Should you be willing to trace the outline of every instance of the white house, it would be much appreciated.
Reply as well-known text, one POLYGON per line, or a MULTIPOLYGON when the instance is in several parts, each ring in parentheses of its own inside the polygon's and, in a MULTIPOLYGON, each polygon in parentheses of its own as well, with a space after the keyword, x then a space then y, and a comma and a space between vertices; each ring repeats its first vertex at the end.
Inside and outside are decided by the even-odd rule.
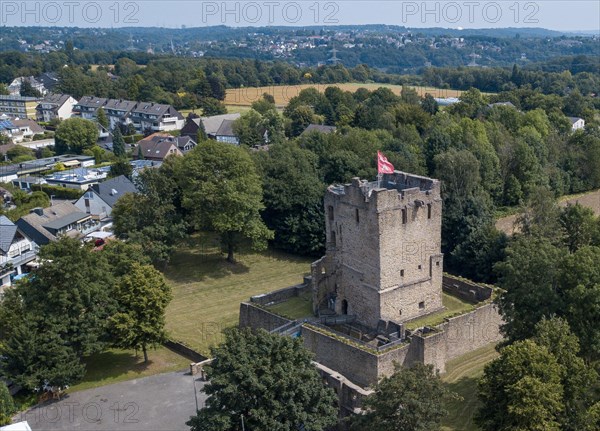
POLYGON ((572 129, 573 132, 577 130, 584 129, 585 127, 585 120, 579 117, 568 117, 571 123, 572 129))
POLYGON ((74 106, 79 102, 68 94, 49 94, 40 102, 36 109, 38 122, 39 121, 49 122, 55 119, 63 120, 71 118, 74 106))
POLYGON ((26 265, 37 257, 38 245, 33 241, 11 221, 3 215, 0 215, 0 298, 4 289, 12 285, 12 279, 16 276, 27 272, 26 265))
POLYGON ((137 193, 136 187, 129 179, 124 176, 119 176, 103 182, 96 184, 89 188, 83 196, 79 200, 75 202, 75 206, 80 210, 97 218, 102 221, 110 218, 114 206, 118 199, 127 193, 137 193))

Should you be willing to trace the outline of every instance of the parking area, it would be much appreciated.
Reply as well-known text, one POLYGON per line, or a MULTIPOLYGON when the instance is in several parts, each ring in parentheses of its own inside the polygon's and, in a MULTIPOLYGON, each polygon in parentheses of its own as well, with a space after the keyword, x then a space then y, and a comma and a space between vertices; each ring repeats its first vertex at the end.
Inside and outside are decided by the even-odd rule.
POLYGON ((59 430, 70 431, 186 431, 190 428, 185 423, 196 411, 196 405, 202 408, 206 399, 205 395, 200 391, 204 384, 197 376, 192 377, 189 373, 183 371, 152 376, 69 394, 59 401, 50 402, 33 408, 15 418, 19 421, 27 420, 33 431, 59 430))

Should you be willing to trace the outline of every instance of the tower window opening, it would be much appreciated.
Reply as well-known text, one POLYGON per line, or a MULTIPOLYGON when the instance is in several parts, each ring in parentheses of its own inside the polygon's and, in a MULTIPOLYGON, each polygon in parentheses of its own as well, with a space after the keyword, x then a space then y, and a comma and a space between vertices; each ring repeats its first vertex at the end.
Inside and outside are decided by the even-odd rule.
POLYGON ((431 219, 432 215, 432 206, 431 204, 427 204, 427 218, 430 219, 431 219))
POLYGON ((356 223, 359 223, 360 221, 359 213, 359 209, 357 209, 359 208, 355 209, 355 215, 356 223))
POLYGON ((406 224, 407 222, 407 211, 406 209, 402 209, 402 224, 406 224))
POLYGON ((424 309, 425 307, 425 303, 424 301, 420 301, 418 307, 419 305, 419 309, 424 309))

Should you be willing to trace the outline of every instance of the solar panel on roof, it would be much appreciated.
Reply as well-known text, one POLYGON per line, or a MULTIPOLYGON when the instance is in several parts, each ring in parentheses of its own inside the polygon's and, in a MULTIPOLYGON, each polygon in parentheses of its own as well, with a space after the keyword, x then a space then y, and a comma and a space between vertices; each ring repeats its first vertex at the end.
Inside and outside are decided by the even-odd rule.
POLYGON ((0 129, 11 129, 15 128, 14 124, 9 120, 1 120, 0 123, 0 129))

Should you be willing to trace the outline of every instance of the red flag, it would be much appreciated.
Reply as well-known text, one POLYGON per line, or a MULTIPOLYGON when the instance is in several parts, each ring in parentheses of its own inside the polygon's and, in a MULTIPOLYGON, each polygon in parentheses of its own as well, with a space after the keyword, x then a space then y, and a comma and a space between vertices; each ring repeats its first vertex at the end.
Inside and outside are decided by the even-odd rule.
POLYGON ((379 150, 377 154, 378 168, 378 173, 381 174, 392 174, 394 171, 394 166, 388 161, 387 157, 380 152, 379 150))

